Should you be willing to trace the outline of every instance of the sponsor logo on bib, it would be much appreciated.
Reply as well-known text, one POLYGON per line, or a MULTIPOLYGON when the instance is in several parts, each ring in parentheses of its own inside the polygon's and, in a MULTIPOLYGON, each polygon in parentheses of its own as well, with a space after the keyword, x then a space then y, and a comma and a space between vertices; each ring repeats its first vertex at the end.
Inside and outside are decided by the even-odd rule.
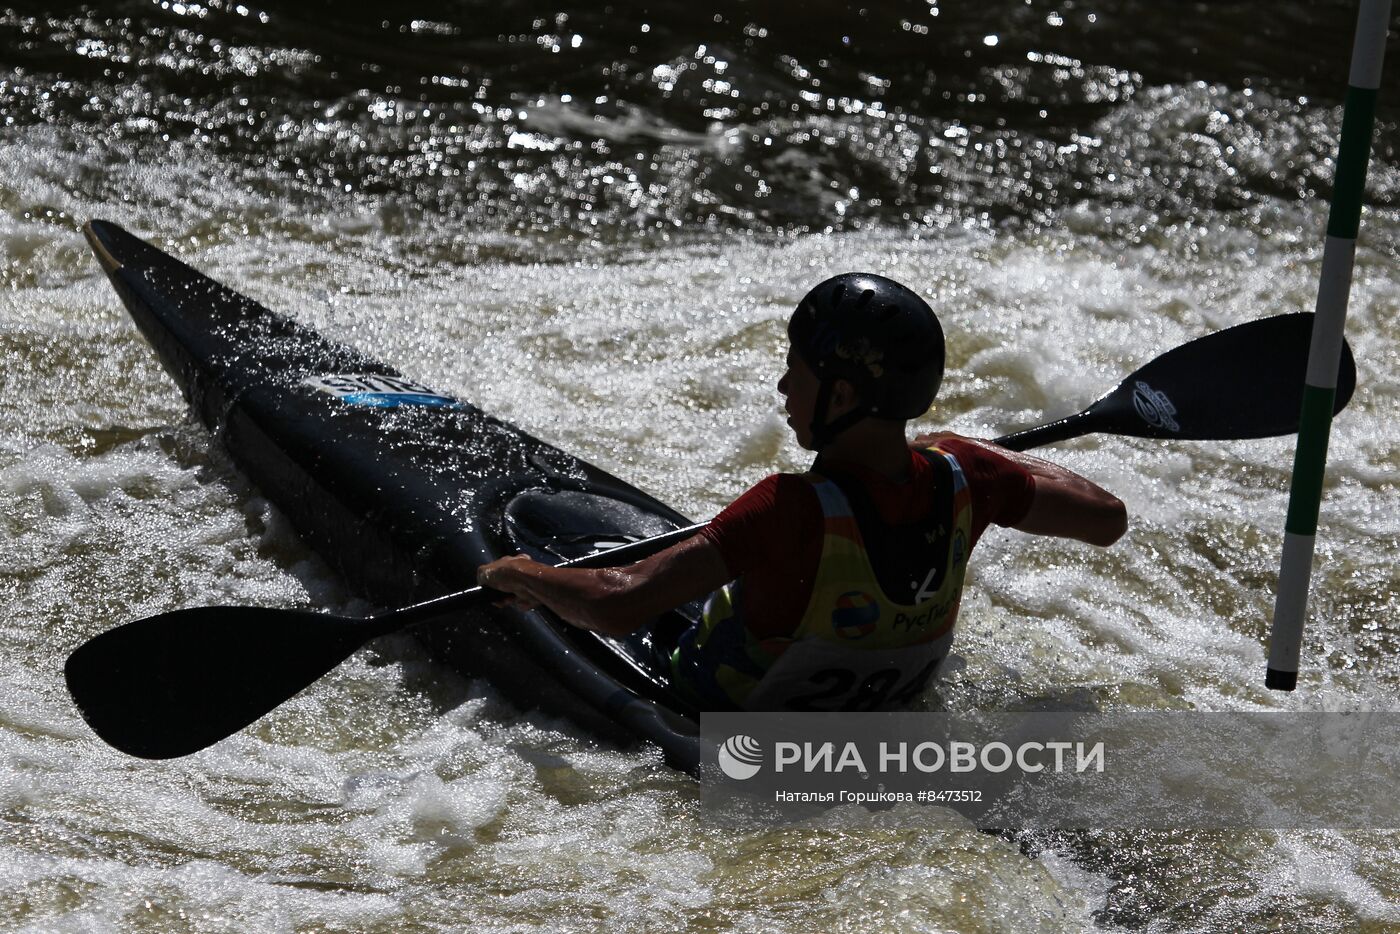
POLYGON ((832 614, 832 625, 838 635, 846 639, 859 639, 875 631, 880 614, 880 607, 873 597, 862 591, 850 591, 839 596, 836 601, 836 606, 832 614))

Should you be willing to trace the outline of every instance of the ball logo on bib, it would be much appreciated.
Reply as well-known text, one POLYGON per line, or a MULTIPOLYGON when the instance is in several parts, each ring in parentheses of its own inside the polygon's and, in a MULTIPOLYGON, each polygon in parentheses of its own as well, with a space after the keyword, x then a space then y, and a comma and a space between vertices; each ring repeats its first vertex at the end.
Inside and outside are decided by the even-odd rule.
POLYGON ((845 639, 859 639, 875 631, 880 614, 880 606, 869 594, 859 591, 851 591, 838 596, 832 616, 832 625, 836 632, 845 639))

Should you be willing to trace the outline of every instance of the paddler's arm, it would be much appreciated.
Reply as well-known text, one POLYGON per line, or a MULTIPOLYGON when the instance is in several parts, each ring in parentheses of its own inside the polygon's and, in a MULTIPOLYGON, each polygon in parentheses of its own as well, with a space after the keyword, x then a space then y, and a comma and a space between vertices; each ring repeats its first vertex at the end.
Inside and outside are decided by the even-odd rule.
POLYGON ((525 608, 543 605, 573 625, 612 635, 629 634, 664 612, 716 590, 731 579, 719 551, 705 536, 698 534, 655 555, 625 567, 596 569, 556 568, 519 555, 504 558, 478 568, 477 579, 483 585, 512 594, 517 604, 525 608))
POLYGON ((1077 473, 1045 460, 1001 447, 992 442, 945 433, 918 436, 912 444, 922 447, 933 445, 943 438, 954 438, 983 448, 1020 466, 1032 475, 1036 485, 1030 507, 1023 518, 1012 527, 1027 533, 1070 538, 1103 547, 1114 544, 1127 530, 1127 512, 1124 503, 1115 496, 1077 473))

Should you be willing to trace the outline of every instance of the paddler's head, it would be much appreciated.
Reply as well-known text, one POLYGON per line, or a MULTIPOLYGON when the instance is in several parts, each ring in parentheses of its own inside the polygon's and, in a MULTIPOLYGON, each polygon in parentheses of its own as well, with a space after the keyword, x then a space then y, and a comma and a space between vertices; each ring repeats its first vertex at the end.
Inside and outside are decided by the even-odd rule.
POLYGON ((870 273, 846 273, 821 282, 804 297, 789 321, 788 369, 779 384, 799 445, 819 452, 840 434, 868 417, 899 424, 926 413, 937 392, 944 370, 944 336, 934 312, 915 292, 888 278, 870 273))

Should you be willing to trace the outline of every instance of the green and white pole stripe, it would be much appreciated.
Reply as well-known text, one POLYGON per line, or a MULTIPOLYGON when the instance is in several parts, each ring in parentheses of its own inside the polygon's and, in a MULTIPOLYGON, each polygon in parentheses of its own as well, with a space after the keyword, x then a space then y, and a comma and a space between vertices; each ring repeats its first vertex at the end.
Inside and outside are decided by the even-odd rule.
POLYGON ((1361 0, 1342 126, 1306 378, 1266 677, 1267 688, 1292 691, 1296 686, 1333 408, 1364 188, 1392 0, 1361 0))

